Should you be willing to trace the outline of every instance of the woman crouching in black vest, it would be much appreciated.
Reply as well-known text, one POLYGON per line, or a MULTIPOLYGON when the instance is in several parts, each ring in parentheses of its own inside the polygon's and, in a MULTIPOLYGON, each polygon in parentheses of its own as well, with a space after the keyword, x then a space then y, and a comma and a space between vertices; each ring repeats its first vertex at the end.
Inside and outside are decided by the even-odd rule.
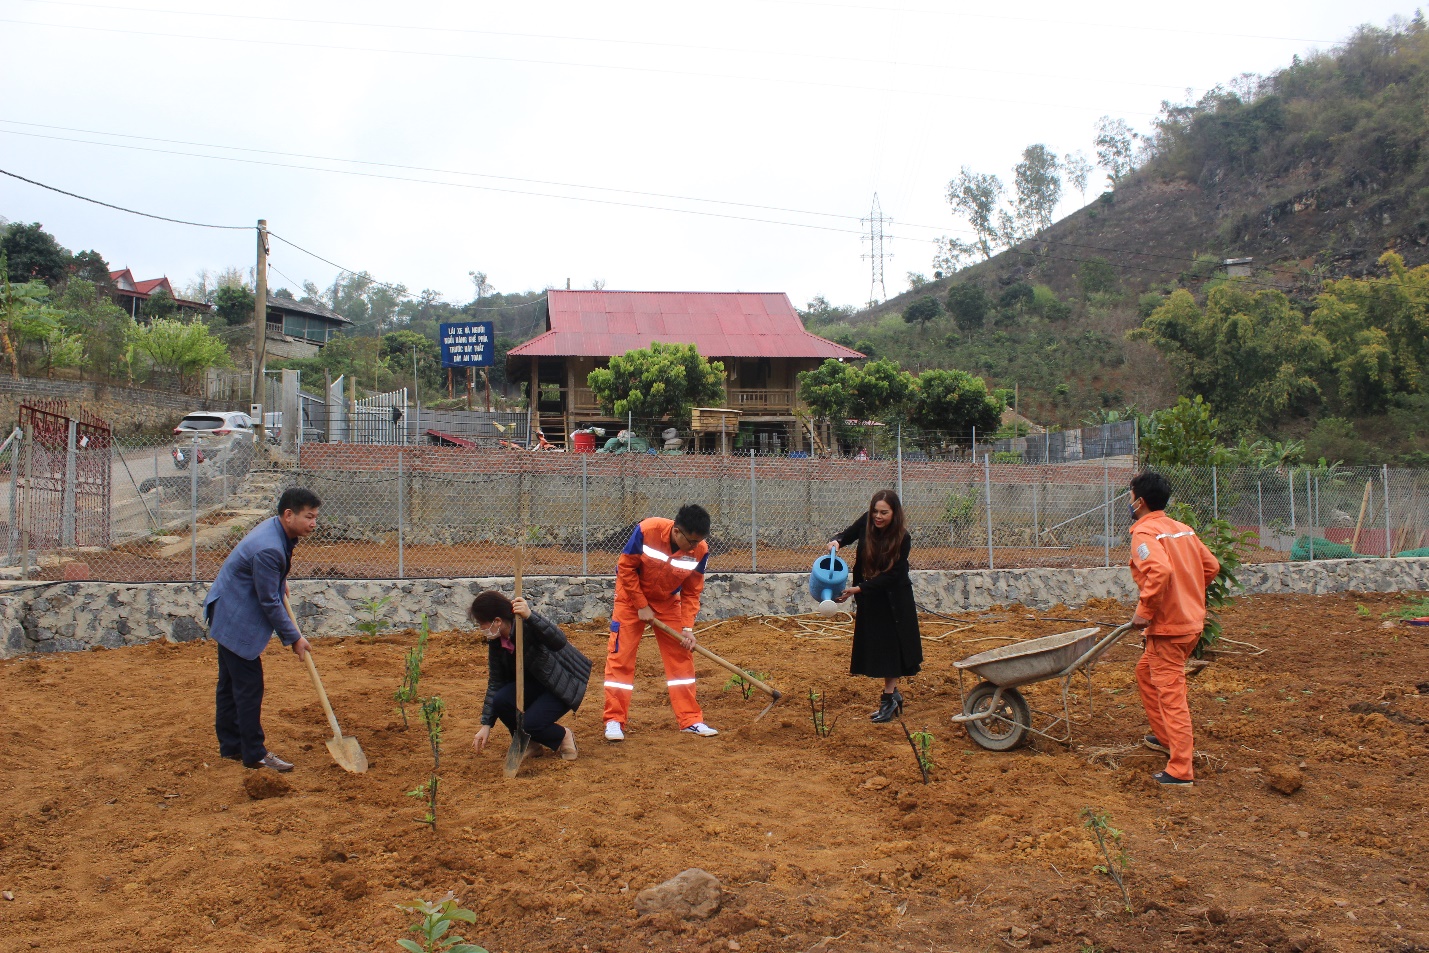
POLYGON ((513 618, 519 614, 524 621, 525 712, 522 727, 533 740, 569 760, 577 759, 577 746, 572 730, 557 723, 563 716, 581 706, 592 669, 592 662, 569 642, 562 630, 546 618, 533 612, 523 598, 512 600, 494 590, 477 595, 467 615, 483 632, 488 642, 489 678, 479 729, 473 743, 479 754, 488 743, 491 728, 498 719, 513 733, 516 725, 516 671, 513 618))

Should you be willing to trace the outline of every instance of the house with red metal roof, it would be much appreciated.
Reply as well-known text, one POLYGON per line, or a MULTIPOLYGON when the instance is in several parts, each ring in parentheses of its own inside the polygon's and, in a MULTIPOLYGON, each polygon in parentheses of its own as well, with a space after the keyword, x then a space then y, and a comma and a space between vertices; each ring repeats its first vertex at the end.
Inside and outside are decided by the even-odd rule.
POLYGON ((800 420, 797 375, 830 359, 860 359, 864 354, 807 332, 786 293, 577 291, 552 289, 548 294, 546 331, 507 352, 507 379, 530 381, 539 425, 553 443, 584 423, 623 425, 622 421, 604 418, 586 381, 591 370, 608 365, 610 357, 650 346, 653 342, 691 344, 707 359, 721 361, 726 368, 726 408, 738 412, 738 428, 746 445, 769 451, 805 449, 809 436, 800 420))
POLYGON ((172 297, 180 310, 206 313, 212 310, 207 303, 179 298, 174 291, 172 285, 167 277, 161 277, 156 279, 136 280, 129 268, 110 272, 110 279, 114 286, 113 295, 115 303, 137 320, 141 314, 144 303, 157 291, 162 290, 172 297))

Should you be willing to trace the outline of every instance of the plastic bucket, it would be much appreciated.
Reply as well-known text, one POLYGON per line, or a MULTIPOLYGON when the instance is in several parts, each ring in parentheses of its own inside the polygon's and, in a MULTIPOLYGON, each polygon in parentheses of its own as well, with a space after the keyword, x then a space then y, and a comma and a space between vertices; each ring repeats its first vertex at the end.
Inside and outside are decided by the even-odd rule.
POLYGON ((573 445, 573 452, 580 453, 594 453, 596 450, 596 438, 594 434, 589 432, 576 432, 572 434, 573 445))

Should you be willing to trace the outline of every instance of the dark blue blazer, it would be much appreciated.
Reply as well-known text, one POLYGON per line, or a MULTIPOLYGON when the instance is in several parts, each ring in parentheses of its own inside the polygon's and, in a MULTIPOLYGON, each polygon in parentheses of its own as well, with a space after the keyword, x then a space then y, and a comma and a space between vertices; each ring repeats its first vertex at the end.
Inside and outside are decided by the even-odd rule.
POLYGON ((289 540, 277 516, 262 522, 246 535, 226 559, 205 600, 204 615, 210 626, 210 634, 219 644, 243 658, 251 660, 260 656, 275 631, 285 647, 294 644, 301 636, 282 604, 294 541, 289 540))

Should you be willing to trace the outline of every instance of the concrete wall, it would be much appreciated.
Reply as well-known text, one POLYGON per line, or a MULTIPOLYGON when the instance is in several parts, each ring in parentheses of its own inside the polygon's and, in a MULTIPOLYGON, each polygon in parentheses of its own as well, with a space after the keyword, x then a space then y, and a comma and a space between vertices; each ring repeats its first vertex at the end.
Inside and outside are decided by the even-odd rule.
MULTIPOLYGON (((100 646, 113 648, 157 640, 190 641, 206 635, 199 615, 208 584, 172 583, 126 584, 83 582, 32 588, 0 595, 0 658, 35 652, 79 651, 100 646)), ((427 613, 434 629, 467 628, 465 613, 473 595, 487 588, 508 589, 510 578, 413 580, 401 582, 292 581, 293 606, 305 633, 316 636, 355 635, 360 600, 396 593, 387 617, 398 628, 415 625, 420 614, 427 613)), ((1126 569, 1041 569, 914 572, 918 603, 931 610, 959 612, 1018 602, 1037 609, 1078 605, 1093 597, 1132 601, 1136 591, 1126 569)), ((1248 594, 1317 594, 1347 591, 1429 591, 1429 558, 1382 560, 1344 560, 1246 566, 1239 574, 1248 594)), ((712 574, 706 586, 702 618, 809 612, 813 607, 802 572, 767 574, 712 574)), ((525 592, 537 609, 563 623, 609 617, 614 577, 526 577, 525 592)))
POLYGON ((18 409, 21 402, 38 398, 61 399, 82 407, 111 424, 117 433, 175 426, 184 415, 190 412, 211 409, 246 410, 246 406, 227 406, 175 392, 107 385, 102 383, 0 376, 0 423, 7 431, 18 418, 18 409))

